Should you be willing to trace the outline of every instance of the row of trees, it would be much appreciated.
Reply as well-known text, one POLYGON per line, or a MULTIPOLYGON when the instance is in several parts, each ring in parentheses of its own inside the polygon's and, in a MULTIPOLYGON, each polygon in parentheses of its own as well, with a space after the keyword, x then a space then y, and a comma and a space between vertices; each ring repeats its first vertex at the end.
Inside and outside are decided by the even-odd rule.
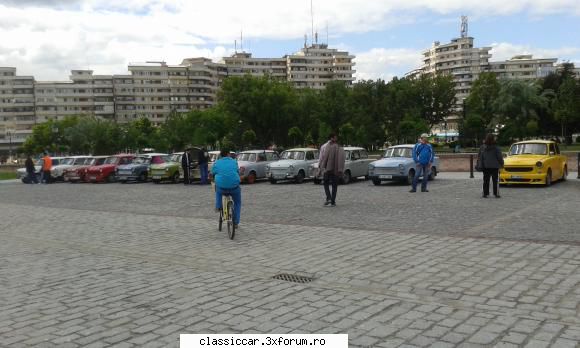
POLYGON ((461 126, 462 135, 469 139, 481 140, 486 132, 498 132, 500 143, 508 143, 516 139, 535 137, 550 137, 559 136, 565 138, 567 143, 572 142, 572 134, 580 131, 580 82, 574 78, 574 64, 564 64, 563 69, 540 80, 527 81, 517 80, 499 80, 493 73, 484 73, 475 81, 470 94, 465 103, 466 108, 465 117, 461 126))
MULTIPOLYGON (((159 151, 181 150, 188 145, 225 146, 237 148, 277 146, 285 147, 323 143, 330 132, 338 132, 343 143, 363 146, 369 148, 383 145, 386 140, 393 143, 414 142, 420 133, 427 132, 455 111, 455 84, 451 76, 426 76, 416 79, 371 80, 359 82, 350 87, 339 81, 329 82, 324 90, 296 89, 286 82, 272 79, 267 76, 258 78, 249 76, 225 79, 219 93, 217 105, 210 109, 182 114, 174 112, 159 127, 144 118, 127 124, 119 124, 93 117, 81 116, 35 125, 32 136, 25 142, 25 150, 33 154, 48 148, 54 152, 105 154, 127 150, 154 148, 159 151)), ((501 143, 528 137, 563 135, 570 139, 571 134, 580 130, 580 83, 573 77, 573 64, 566 64, 561 71, 538 81, 500 80, 492 73, 483 73, 474 84, 470 95, 465 101, 464 117, 459 124, 463 141, 479 143, 487 132, 499 132, 501 143)))

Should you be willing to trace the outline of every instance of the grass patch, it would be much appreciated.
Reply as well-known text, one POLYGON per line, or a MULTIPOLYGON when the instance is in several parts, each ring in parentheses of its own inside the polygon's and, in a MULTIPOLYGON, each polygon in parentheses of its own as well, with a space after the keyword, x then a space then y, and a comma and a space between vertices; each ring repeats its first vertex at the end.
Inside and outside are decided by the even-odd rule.
POLYGON ((15 179, 17 178, 17 174, 12 172, 0 172, 0 180, 10 180, 15 179))

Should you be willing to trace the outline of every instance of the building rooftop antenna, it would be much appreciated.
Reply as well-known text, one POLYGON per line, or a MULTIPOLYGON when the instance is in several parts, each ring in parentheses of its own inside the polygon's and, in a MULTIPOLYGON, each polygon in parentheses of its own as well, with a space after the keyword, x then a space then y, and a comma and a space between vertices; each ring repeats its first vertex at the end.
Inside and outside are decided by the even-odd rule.
POLYGON ((240 42, 241 52, 244 52, 243 47, 243 30, 241 30, 240 33, 240 42))
POLYGON ((468 37, 468 16, 461 16, 461 38, 465 38, 468 37))
MULTIPOLYGON (((314 40, 314 27, 313 7, 313 0, 311 0, 311 29, 312 33, 311 40, 314 40)), ((311 43, 314 44, 314 42, 311 43)))
POLYGON ((328 22, 326 22, 326 45, 328 45, 329 41, 328 26, 328 22))

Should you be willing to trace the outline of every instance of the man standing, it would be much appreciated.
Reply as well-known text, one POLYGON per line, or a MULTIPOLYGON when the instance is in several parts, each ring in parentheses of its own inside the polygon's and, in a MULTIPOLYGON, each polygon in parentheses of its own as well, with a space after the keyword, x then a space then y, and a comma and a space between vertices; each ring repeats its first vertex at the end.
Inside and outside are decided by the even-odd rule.
POLYGON ((35 167, 32 159, 30 155, 28 155, 26 160, 25 163, 26 170, 28 178, 28 183, 33 184, 37 184, 39 183, 37 178, 36 173, 35 167))
POLYGON ((417 184, 419 177, 423 176, 421 184, 421 192, 428 192, 427 187, 428 178, 434 158, 434 152, 432 146, 428 142, 427 135, 425 133, 421 135, 420 140, 413 148, 413 159, 416 166, 415 171, 415 175, 413 179, 411 192, 416 192, 417 184))
POLYGON ((187 148, 182 156, 182 158, 181 163, 184 175, 184 185, 189 185, 190 183, 190 179, 191 159, 191 149, 187 148))
POLYGON ((206 148, 204 146, 198 154, 198 162, 200 170, 200 175, 201 179, 200 184, 205 186, 208 182, 208 165, 209 155, 206 148))
POLYGON ((323 146, 323 152, 321 149, 321 155, 319 161, 319 170, 322 174, 326 199, 324 206, 329 206, 336 207, 336 201, 338 181, 344 171, 345 161, 345 157, 344 150, 337 143, 337 137, 334 133, 330 135, 330 138, 329 142, 323 146), (332 193, 330 190, 330 186, 332 186, 332 193))
POLYGON ((50 156, 49 157, 48 152, 45 151, 44 153, 42 171, 42 178, 41 180, 46 184, 50 184, 51 182, 51 178, 52 160, 50 156))

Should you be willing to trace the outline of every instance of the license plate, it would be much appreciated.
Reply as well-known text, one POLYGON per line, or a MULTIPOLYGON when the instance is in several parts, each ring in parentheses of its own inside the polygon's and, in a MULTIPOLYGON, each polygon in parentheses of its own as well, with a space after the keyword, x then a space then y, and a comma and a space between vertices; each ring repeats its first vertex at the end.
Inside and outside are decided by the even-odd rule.
POLYGON ((92 180, 96 180, 96 176, 90 176, 89 179, 92 180))
POLYGON ((382 179, 392 179, 392 175, 379 175, 379 178, 382 179))
POLYGON ((160 176, 153 176, 152 178, 156 180, 159 179, 163 178, 160 176))
POLYGON ((518 176, 512 175, 511 178, 514 179, 522 179, 523 177, 522 176, 518 176))
POLYGON ((283 179, 286 177, 283 175, 274 175, 274 178, 277 179, 283 179))

